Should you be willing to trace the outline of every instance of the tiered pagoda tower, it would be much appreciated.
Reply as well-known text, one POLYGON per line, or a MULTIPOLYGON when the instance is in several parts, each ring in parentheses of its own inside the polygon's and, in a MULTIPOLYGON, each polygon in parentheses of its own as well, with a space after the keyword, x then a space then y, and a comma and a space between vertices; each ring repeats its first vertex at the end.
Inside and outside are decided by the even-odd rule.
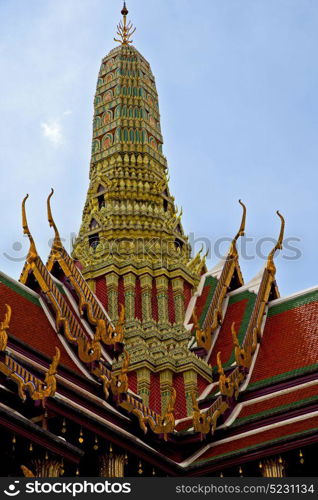
MULTIPOLYGON (((201 272, 205 267, 205 259, 199 256, 191 260, 191 248, 182 226, 181 219, 168 186, 167 163, 162 151, 163 139, 161 133, 159 108, 155 80, 149 64, 139 52, 131 45, 132 25, 126 21, 128 12, 125 4, 122 11, 123 21, 117 26, 120 46, 114 49, 103 59, 98 77, 94 106, 93 137, 89 187, 79 234, 74 244, 73 257, 80 262, 82 273, 115 322, 124 306, 125 311, 126 343, 131 355, 130 367, 137 375, 137 379, 131 376, 131 387, 144 395, 144 402, 148 404, 152 385, 165 394, 173 382, 173 377, 187 365, 193 365, 182 379, 193 390, 197 382, 197 375, 206 376, 209 372, 208 366, 196 357, 190 362, 187 347, 190 333, 183 326, 186 308, 191 297, 193 287, 198 284, 201 272), (157 372, 161 379, 151 381, 150 371, 157 372)), ((191 408, 191 400, 189 391, 189 412, 191 408)))

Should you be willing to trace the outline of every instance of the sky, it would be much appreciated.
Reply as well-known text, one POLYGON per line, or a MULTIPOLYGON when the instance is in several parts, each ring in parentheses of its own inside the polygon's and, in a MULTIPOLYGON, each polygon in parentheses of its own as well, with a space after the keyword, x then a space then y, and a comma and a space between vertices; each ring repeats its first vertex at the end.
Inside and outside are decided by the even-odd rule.
MULTIPOLYGON (((127 0, 129 16, 137 28, 133 43, 150 63, 157 82, 165 154, 169 164, 170 188, 178 206, 183 208, 183 226, 198 251, 202 240, 210 245, 208 268, 214 266, 239 227, 241 212, 237 199, 242 198, 247 207, 246 238, 241 241, 241 265, 245 281, 249 281, 264 265, 264 259, 279 231, 279 219, 275 213, 278 208, 286 219, 285 247, 276 259, 278 285, 283 296, 318 284, 317 257, 318 165, 318 0, 131 0, 127 0)), ((0 38, 0 154, 0 269, 15 278, 19 277, 29 247, 21 227, 21 200, 27 192, 30 196, 27 205, 29 225, 42 258, 46 259, 52 234, 46 219, 46 199, 52 186, 56 190, 52 206, 56 222, 69 250, 72 239, 79 229, 88 183, 93 111, 93 99, 101 60, 116 44, 113 40, 122 5, 121 0, 0 0, 1 33, 0 38)))

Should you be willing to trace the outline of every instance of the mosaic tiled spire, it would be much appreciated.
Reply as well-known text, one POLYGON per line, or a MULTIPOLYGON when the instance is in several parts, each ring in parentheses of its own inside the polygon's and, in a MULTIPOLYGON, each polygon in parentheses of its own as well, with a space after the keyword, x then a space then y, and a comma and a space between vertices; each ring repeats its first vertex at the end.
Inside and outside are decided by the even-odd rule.
MULTIPOLYGON (((168 359, 166 348, 161 340, 177 339, 182 342, 182 349, 186 349, 189 334, 183 327, 185 309, 193 287, 198 281, 205 260, 201 256, 191 259, 191 249, 181 223, 182 212, 177 209, 168 187, 167 163, 162 151, 163 139, 161 133, 159 108, 155 80, 149 64, 130 42, 134 28, 126 19, 128 12, 124 4, 123 21, 118 25, 117 40, 120 44, 103 59, 98 77, 94 106, 93 136, 90 172, 90 183, 79 234, 75 242, 73 256, 82 264, 82 272, 104 304, 112 318, 116 321, 122 304, 126 308, 126 341, 133 339, 143 342, 152 337, 161 338, 156 360, 164 364, 168 359)), ((186 356, 189 352, 185 350, 180 356, 186 356)), ((131 366, 135 359, 132 351, 131 366)), ((146 352, 141 358, 150 356, 146 352)))
POLYGON ((90 175, 90 184, 79 235, 74 245, 74 256, 81 261, 85 274, 94 277, 107 270, 112 264, 121 267, 129 263, 139 269, 144 268, 146 264, 151 270, 164 267, 169 270, 179 265, 181 274, 192 284, 196 279, 196 272, 200 266, 200 258, 189 268, 191 250, 181 224, 181 216, 169 191, 166 160, 162 152, 163 139, 161 134, 158 98, 154 78, 149 64, 135 48, 129 45, 129 38, 133 31, 131 23, 127 25, 126 18, 128 12, 125 4, 122 12, 124 20, 118 27, 118 31, 120 46, 114 49, 103 59, 98 77, 94 106, 93 136, 90 175))

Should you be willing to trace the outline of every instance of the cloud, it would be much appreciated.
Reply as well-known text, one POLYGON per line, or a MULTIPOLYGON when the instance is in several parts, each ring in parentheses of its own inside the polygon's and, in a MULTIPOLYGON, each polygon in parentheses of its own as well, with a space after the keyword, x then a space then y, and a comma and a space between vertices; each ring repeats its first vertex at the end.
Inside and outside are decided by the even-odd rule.
POLYGON ((43 136, 47 138, 53 145, 58 146, 62 143, 62 132, 60 123, 56 121, 52 121, 52 122, 45 123, 45 122, 41 123, 42 132, 43 136))

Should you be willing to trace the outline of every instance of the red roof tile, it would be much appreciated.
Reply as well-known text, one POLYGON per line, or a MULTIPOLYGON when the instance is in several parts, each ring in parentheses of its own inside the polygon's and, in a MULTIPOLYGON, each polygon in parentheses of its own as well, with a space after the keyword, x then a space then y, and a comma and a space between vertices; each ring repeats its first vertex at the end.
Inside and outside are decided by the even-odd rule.
POLYGON ((197 297, 194 308, 194 311, 201 325, 202 325, 213 297, 214 292, 218 282, 217 278, 208 275, 205 279, 201 295, 197 297))
POLYGON ((318 366, 318 302, 316 301, 270 316, 267 320, 261 345, 250 381, 250 388, 269 384, 295 375, 304 373, 308 368, 318 366))
POLYGON ((186 404, 185 391, 184 378, 183 373, 179 373, 174 376, 173 381, 173 385, 176 390, 175 416, 176 419, 180 419, 186 417, 187 415, 187 409, 186 404))
POLYGON ((194 462, 197 463, 212 461, 230 456, 234 454, 241 454, 263 446, 273 444, 276 442, 288 440, 288 438, 296 437, 311 431, 318 431, 318 416, 317 416, 296 422, 288 423, 279 427, 275 427, 263 432, 259 429, 251 435, 236 439, 232 439, 231 441, 214 446, 206 451, 194 462))
POLYGON ((291 408, 296 403, 302 403, 304 405, 306 401, 310 402, 314 398, 318 399, 318 380, 317 383, 304 388, 294 390, 285 394, 273 393, 271 398, 269 398, 244 406, 239 414, 237 421, 234 422, 236 423, 242 420, 247 421, 253 416, 266 416, 267 414, 272 414, 273 410, 281 408, 282 410, 291 408))
POLYGON ((7 285, 0 281, 0 318, 4 313, 6 304, 11 305, 12 313, 9 332, 9 338, 10 333, 36 350, 51 358, 54 356, 56 345, 61 350, 61 358, 60 363, 77 373, 82 373, 67 353, 64 347, 60 341, 45 314, 37 298, 26 292, 24 287, 20 287, 20 285, 7 282, 7 285))
POLYGON ((210 357, 209 362, 212 366, 216 366, 216 362, 217 354, 220 350, 222 363, 225 364, 229 361, 233 350, 233 343, 231 331, 231 326, 234 321, 236 326, 237 331, 239 331, 243 317, 247 302, 247 298, 243 300, 228 305, 228 306, 222 326, 220 330, 214 346, 210 357))

